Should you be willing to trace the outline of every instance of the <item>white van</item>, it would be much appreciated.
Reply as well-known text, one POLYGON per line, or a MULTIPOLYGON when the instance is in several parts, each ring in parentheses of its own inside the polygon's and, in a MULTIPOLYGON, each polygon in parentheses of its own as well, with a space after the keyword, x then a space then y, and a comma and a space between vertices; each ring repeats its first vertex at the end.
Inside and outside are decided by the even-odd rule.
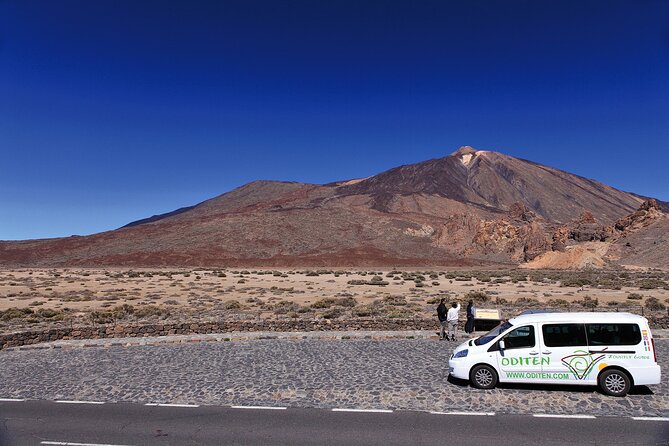
POLYGON ((487 334, 463 343, 456 348, 449 360, 449 370, 451 375, 456 378, 469 380, 474 387, 485 389, 493 388, 499 382, 596 385, 606 394, 616 396, 625 396, 633 385, 660 384, 661 372, 657 361, 654 343, 646 318, 628 313, 559 313, 537 312, 521 315, 501 324, 487 334))

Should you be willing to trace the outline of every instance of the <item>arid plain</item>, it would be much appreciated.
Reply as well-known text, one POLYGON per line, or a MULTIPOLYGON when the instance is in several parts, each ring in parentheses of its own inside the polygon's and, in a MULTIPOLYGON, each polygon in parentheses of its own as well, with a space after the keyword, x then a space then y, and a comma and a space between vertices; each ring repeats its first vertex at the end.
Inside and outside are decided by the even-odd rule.
POLYGON ((76 269, 18 269, 0 271, 0 332, 58 326, 167 321, 320 319, 353 320, 360 318, 382 318, 403 319, 432 317, 438 298, 465 303, 472 299, 478 308, 500 308, 503 317, 510 317, 528 308, 555 308, 565 311, 624 311, 657 316, 666 315, 669 302, 669 273, 657 270, 647 271, 610 270, 606 271, 501 270, 481 271, 464 270, 444 271, 429 270, 289 269, 180 269, 176 270, 76 269))

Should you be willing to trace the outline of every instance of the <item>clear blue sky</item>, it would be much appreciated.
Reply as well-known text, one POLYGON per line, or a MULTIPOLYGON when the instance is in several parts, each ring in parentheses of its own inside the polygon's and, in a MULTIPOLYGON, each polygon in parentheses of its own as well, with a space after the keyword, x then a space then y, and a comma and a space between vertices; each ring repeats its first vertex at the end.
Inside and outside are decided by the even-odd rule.
POLYGON ((669 200, 669 2, 664 0, 540 1, 397 1, 235 0, 214 1, 0 0, 0 239, 19 239, 88 234, 121 226, 131 221, 196 203, 258 178, 320 183, 367 176, 395 166, 447 155, 462 145, 498 151, 560 168, 630 191, 669 200))

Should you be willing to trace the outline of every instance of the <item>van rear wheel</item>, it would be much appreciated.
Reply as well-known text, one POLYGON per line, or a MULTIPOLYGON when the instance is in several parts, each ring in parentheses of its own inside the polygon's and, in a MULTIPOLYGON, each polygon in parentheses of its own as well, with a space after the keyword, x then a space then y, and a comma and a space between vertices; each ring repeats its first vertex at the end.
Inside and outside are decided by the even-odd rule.
POLYGON ((619 369, 609 369, 601 373, 598 378, 598 383, 602 392, 608 395, 621 397, 626 395, 629 391, 631 387, 631 380, 628 374, 619 369))
POLYGON ((475 387, 481 389, 491 389, 495 387, 497 383, 498 379, 496 371, 490 365, 481 364, 476 366, 471 370, 470 375, 470 383, 475 387))

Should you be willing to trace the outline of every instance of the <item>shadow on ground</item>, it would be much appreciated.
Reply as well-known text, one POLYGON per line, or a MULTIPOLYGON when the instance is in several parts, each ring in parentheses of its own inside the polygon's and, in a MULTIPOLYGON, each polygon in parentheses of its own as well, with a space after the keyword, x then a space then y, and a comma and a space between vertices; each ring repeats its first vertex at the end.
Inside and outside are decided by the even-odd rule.
MULTIPOLYGON (((499 383, 496 388, 505 389, 510 389, 532 391, 557 391, 581 393, 601 393, 596 386, 564 385, 540 384, 503 383, 499 383)), ((633 386, 628 395, 654 395, 654 392, 648 386, 633 386)), ((456 378, 450 375, 446 378, 448 382, 459 387, 469 387, 469 381, 456 378)))

